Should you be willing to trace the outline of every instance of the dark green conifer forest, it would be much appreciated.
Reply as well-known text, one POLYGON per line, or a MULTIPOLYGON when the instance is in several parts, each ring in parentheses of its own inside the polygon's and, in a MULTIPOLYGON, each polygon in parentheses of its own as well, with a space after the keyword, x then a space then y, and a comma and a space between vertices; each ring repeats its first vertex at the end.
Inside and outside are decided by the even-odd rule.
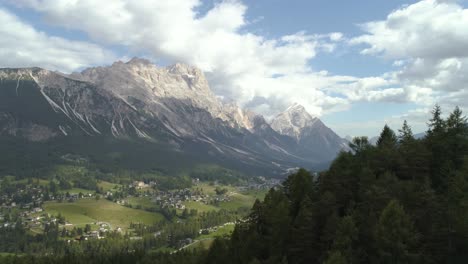
POLYGON ((428 130, 424 138, 415 140, 409 124, 405 121, 401 129, 395 132, 385 125, 375 147, 364 137, 355 138, 350 146, 352 151, 340 153, 328 171, 314 174, 302 169, 291 175, 279 186, 270 190, 263 201, 256 200, 247 219, 239 219, 231 236, 216 239, 208 251, 183 251, 173 254, 153 254, 134 248, 130 250, 118 246, 102 245, 102 255, 95 247, 60 256, 24 256, 3 258, 2 263, 96 263, 248 263, 325 263, 330 264, 359 263, 468 263, 468 131, 467 120, 458 107, 444 119, 440 107, 436 106, 428 125, 428 130))
POLYGON ((351 144, 352 152, 342 152, 336 159, 329 170, 315 177, 305 170, 300 170, 285 181, 281 187, 271 190, 263 202, 257 201, 249 218, 239 223, 230 239, 219 239, 212 248, 204 263, 410 263, 468 263, 468 133, 467 120, 458 107, 445 120, 441 116, 441 108, 435 106, 426 137, 420 140, 415 139, 406 120, 397 134, 385 125, 376 146, 369 145, 367 138, 355 138, 351 144))

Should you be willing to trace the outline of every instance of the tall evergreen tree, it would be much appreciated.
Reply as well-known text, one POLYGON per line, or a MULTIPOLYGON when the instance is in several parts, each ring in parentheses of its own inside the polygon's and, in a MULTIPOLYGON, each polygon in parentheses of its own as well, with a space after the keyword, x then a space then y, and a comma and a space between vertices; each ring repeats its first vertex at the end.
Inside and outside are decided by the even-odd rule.
POLYGON ((332 251, 329 255, 324 264, 346 264, 350 262, 347 262, 345 257, 340 253, 342 252, 336 251, 332 251))
POLYGON ((446 140, 447 147, 449 151, 449 158, 457 169, 461 168, 465 155, 468 155, 468 146, 467 142, 468 136, 468 129, 467 118, 463 114, 458 105, 454 110, 449 116, 446 122, 446 127, 447 131, 446 140))
POLYGON ((421 180, 425 178, 429 170, 429 165, 427 161, 429 156, 429 153, 422 142, 415 139, 411 129, 406 120, 405 120, 402 127, 399 131, 399 168, 396 172, 397 176, 401 179, 416 179, 421 180))
POLYGON ((377 146, 380 148, 391 148, 395 147, 398 141, 396 136, 393 130, 388 127, 388 125, 385 125, 382 131, 378 140, 377 141, 377 146))
POLYGON ((319 256, 317 249, 319 248, 317 244, 318 242, 313 212, 313 206, 312 202, 308 196, 305 196, 302 201, 300 209, 292 227, 290 238, 288 259, 290 263, 311 263, 317 263, 319 256))
POLYGON ((427 134, 430 135, 439 134, 443 132, 445 128, 445 122, 442 118, 442 112, 441 108, 437 103, 434 108, 431 113, 432 113, 432 117, 429 121, 427 134))
POLYGON ((369 142, 367 137, 354 137, 351 143, 349 143, 349 147, 356 153, 360 153, 365 150, 369 148, 370 146, 369 142))
POLYGON ((460 259, 468 259, 468 253, 466 250, 468 247, 468 159, 466 159, 462 170, 455 174, 449 181, 447 195, 447 205, 446 203, 447 215, 446 219, 448 226, 448 246, 447 255, 451 256, 451 260, 453 263, 462 261, 460 259))
POLYGON ((428 124, 429 129, 427 133, 426 142, 427 147, 431 154, 430 163, 430 176, 433 188, 441 192, 446 191, 447 183, 446 179, 447 175, 446 171, 452 167, 452 162, 448 156, 449 151, 448 150, 449 146, 447 143, 446 122, 441 118, 442 112, 440 106, 436 105, 432 112, 432 117, 428 124))
POLYGON ((408 144, 414 141, 414 136, 411 128, 408 124, 406 120, 405 119, 402 127, 399 131, 398 140, 399 138, 399 143, 405 145, 403 144, 408 144))
POLYGON ((302 202, 306 195, 311 195, 313 191, 313 182, 312 175, 307 170, 300 168, 298 172, 290 176, 284 181, 283 186, 284 192, 291 202, 291 216, 295 217, 297 214, 302 202))
POLYGON ((405 212, 403 208, 397 200, 392 200, 382 212, 378 221, 375 232, 378 249, 378 253, 380 256, 382 263, 410 263, 415 262, 417 255, 414 251, 414 249, 416 242, 416 234, 413 228, 413 224, 409 216, 405 212))
POLYGON ((355 245, 358 239, 358 230, 356 226, 352 216, 344 216, 340 221, 337 228, 336 233, 332 247, 333 251, 339 252, 348 263, 357 263, 356 255, 354 251, 355 245))

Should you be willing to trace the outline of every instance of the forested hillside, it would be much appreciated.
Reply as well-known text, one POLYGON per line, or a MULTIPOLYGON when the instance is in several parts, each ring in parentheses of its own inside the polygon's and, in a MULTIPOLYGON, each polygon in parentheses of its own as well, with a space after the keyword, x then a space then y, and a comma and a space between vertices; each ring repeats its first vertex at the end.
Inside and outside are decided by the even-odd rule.
POLYGON ((213 245, 205 263, 409 263, 468 263, 468 132, 466 119, 457 107, 445 121, 441 116, 441 108, 435 106, 427 135, 423 140, 416 140, 406 121, 397 136, 389 127, 385 126, 375 147, 370 145, 366 138, 355 138, 351 146, 353 151, 340 154, 328 171, 315 178, 307 171, 301 170, 288 178, 280 188, 272 189, 263 202, 256 201, 249 219, 239 223, 230 239, 219 239, 213 245))
POLYGON ((385 125, 376 146, 372 146, 365 137, 355 138, 351 145, 352 151, 340 153, 328 171, 314 175, 302 169, 287 178, 281 185, 270 190, 263 201, 256 201, 248 217, 238 220, 232 235, 216 239, 209 250, 181 251, 172 255, 140 251, 141 247, 127 248, 112 240, 102 244, 102 254, 98 247, 61 256, 11 257, 3 259, 16 263, 36 261, 53 262, 86 263, 99 259, 104 262, 113 263, 124 260, 128 263, 354 263, 468 263, 468 133, 467 120, 458 107, 444 120, 440 107, 435 106, 426 137, 419 139, 414 139, 410 126, 405 122, 397 134, 385 125))

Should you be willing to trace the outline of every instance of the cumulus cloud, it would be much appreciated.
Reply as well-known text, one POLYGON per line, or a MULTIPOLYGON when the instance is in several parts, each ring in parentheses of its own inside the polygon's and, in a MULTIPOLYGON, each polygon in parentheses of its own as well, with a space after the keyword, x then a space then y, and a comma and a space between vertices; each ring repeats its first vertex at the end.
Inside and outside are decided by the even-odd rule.
MULTIPOLYGON (((320 115, 347 110, 354 104, 365 102, 414 103, 419 108, 405 115, 386 118, 391 121, 406 117, 419 123, 417 116, 425 116, 433 104, 439 103, 448 109, 456 105, 467 108, 468 94, 466 87, 468 72, 468 12, 457 1, 425 0, 393 10, 385 19, 361 24, 363 34, 351 39, 339 32, 319 35, 302 31, 271 39, 249 31, 247 26, 254 22, 246 19, 247 6, 239 0, 218 1, 212 8, 200 14, 202 0, 142 0, 138 1, 126 0, 101 1, 87 0, 6 0, 17 7, 32 9, 39 13, 46 22, 54 26, 85 32, 93 42, 103 46, 123 46, 128 48, 129 57, 132 53, 145 54, 154 61, 182 62, 198 66, 205 72, 215 93, 222 98, 234 100, 267 116, 273 116, 294 102, 302 104, 313 114, 320 115), (332 53, 347 43, 361 47, 363 56, 378 56, 390 61, 395 70, 381 75, 361 78, 333 74, 311 68, 310 63, 318 53, 332 53)), ((15 25, 19 29, 0 28, 2 34, 0 56, 3 65, 36 65, 69 71, 88 65, 111 61, 115 57, 96 44, 74 41, 48 36, 3 10, 9 17, 0 13, 0 22, 15 25)))
POLYGON ((73 41, 58 37, 49 36, 45 33, 36 30, 31 26, 23 22, 17 17, 6 10, 0 7, 0 47, 0 59, 2 67, 30 67, 40 65, 55 70, 70 71, 79 68, 96 64, 101 64, 113 59, 113 55, 96 45, 87 42, 73 41))
POLYGON ((318 115, 347 109, 352 101, 369 100, 392 100, 399 95, 400 90, 394 88, 390 89, 367 85, 368 81, 349 76, 335 76, 325 72, 315 72, 309 66, 311 60, 320 52, 333 52, 338 44, 346 39, 340 31, 322 35, 313 35, 303 31, 273 39, 267 39, 260 35, 247 32, 245 28, 249 23, 245 16, 247 8, 241 1, 229 0, 219 2, 205 13, 198 13, 198 8, 202 4, 200 0, 134 1, 126 0, 104 1, 84 0, 78 1, 56 0, 11 0, 11 3, 20 7, 31 8, 42 14, 45 20, 51 24, 85 32, 95 41, 104 45, 123 45, 134 51, 147 54, 154 60, 160 59, 172 62, 180 61, 198 66, 206 72, 213 90, 221 97, 239 102, 243 106, 247 106, 268 116, 274 115, 294 102, 302 103, 311 113, 318 115))
POLYGON ((386 20, 380 21, 375 21, 363 24, 361 27, 367 34, 352 39, 351 42, 355 44, 363 43, 370 46, 362 50, 362 53, 367 54, 381 55, 393 59, 404 59, 409 57, 416 58, 424 58, 441 59, 455 57, 464 57, 468 56, 468 30, 468 10, 462 7, 454 1, 423 0, 419 2, 394 11, 387 16, 386 20))
POLYGON ((356 45, 362 44, 366 46, 361 52, 365 54, 381 56, 394 61, 394 65, 401 68, 392 73, 392 78, 403 87, 406 100, 420 104, 427 105, 438 103, 450 108, 456 105, 466 107, 468 99, 466 91, 468 82, 468 24, 468 9, 464 9, 457 1, 424 0, 414 4, 403 7, 389 14, 385 20, 366 23, 361 28, 367 33, 352 39, 350 43, 356 45))
POLYGON ((381 55, 391 59, 401 59, 394 62, 395 66, 405 66, 398 73, 399 80, 405 83, 413 83, 423 87, 429 87, 439 90, 458 90, 465 86, 461 83, 466 82, 466 65, 468 54, 468 30, 468 9, 464 9, 454 1, 447 1, 425 0, 396 11, 390 14, 385 21, 371 22, 363 25, 363 29, 369 33, 350 40, 354 44, 366 44, 371 47, 363 49, 361 53, 381 55))

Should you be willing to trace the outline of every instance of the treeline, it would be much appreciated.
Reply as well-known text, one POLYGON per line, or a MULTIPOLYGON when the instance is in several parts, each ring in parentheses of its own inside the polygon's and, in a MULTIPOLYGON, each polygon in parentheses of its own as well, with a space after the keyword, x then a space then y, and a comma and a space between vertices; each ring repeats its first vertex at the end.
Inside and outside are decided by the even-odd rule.
POLYGON ((177 254, 159 253, 155 250, 164 246, 168 246, 169 240, 169 230, 164 232, 159 237, 149 233, 145 233, 141 239, 134 240, 129 234, 121 234, 117 232, 108 232, 105 239, 95 239, 76 241, 74 237, 69 237, 64 233, 65 229, 60 230, 58 224, 52 223, 46 226, 44 233, 34 235, 30 234, 22 227, 19 221, 14 228, 0 228, 0 236, 3 240, 0 244, 0 263, 81 263, 149 263, 190 263, 188 262, 179 262, 181 254, 185 260, 194 259, 200 260, 199 254, 189 254, 181 252, 177 254), (160 259, 162 262, 154 262, 155 259, 160 259), (6 254, 2 252, 10 252, 6 254))
MULTIPOLYGON (((229 263, 324 263, 328 264, 357 263, 468 263, 468 121, 457 107, 446 119, 442 118, 441 107, 435 106, 426 136, 422 140, 415 139, 406 121, 397 134, 388 127, 384 127, 376 146, 371 145, 365 137, 355 138, 350 146, 352 151, 340 153, 329 169, 316 177, 302 169, 287 178, 281 186, 271 189, 262 202, 257 200, 248 216, 237 222, 234 233, 229 237, 215 239, 209 251, 182 251, 175 254, 155 253, 149 252, 152 240, 170 240, 172 236, 156 236, 152 234, 162 226, 155 226, 146 231, 144 226, 132 226, 143 235, 143 240, 135 242, 128 248, 121 239, 96 241, 88 247, 58 255, 10 257, 2 259, 8 263, 229 263)), ((184 230, 180 237, 192 236, 197 224, 187 221, 168 233, 184 230)))
MULTIPOLYGON (((248 215, 248 211, 241 208, 236 211, 222 210, 197 213, 193 216, 189 216, 185 219, 175 219, 171 222, 162 221, 153 225, 147 225, 136 223, 131 223, 132 234, 127 233, 111 232, 106 233, 105 239, 97 240, 84 240, 76 241, 81 235, 91 230, 91 226, 86 225, 85 229, 75 228, 69 230, 59 226, 64 224, 65 220, 61 215, 57 215, 57 223, 51 222, 46 225, 43 233, 33 234, 24 227, 19 219, 14 226, 6 228, 0 227, 0 252, 7 252, 11 255, 5 257, 0 254, 0 263, 60 263, 65 260, 69 263, 134 263, 148 259, 148 263, 154 263, 150 260, 160 258, 165 261, 180 260, 179 255, 190 256, 187 258, 200 260, 203 253, 182 253, 170 255, 163 253, 157 253, 158 249, 167 248, 172 251, 185 245, 187 240, 197 238, 200 230, 221 225, 227 222, 233 222, 248 215), (123 262, 118 262, 121 257, 123 262)), ((187 263, 178 261, 176 263, 187 263)))
POLYGON ((271 189, 263 202, 256 202, 248 219, 237 224, 231 238, 216 240, 203 263, 413 263, 468 263, 468 130, 467 121, 458 107, 445 120, 441 116, 441 108, 436 106, 425 138, 417 141, 406 121, 397 136, 388 126, 384 127, 376 146, 372 146, 365 137, 353 139, 352 152, 341 152, 328 171, 315 178, 307 171, 301 170, 287 179, 280 188, 271 189))
POLYGON ((159 244, 179 249, 181 241, 188 238, 193 239, 199 235, 200 230, 218 226, 228 222, 234 222, 238 219, 243 218, 249 213, 241 207, 237 210, 235 211, 230 211, 223 209, 216 211, 201 212, 197 213, 197 217, 188 217, 183 221, 174 221, 170 222, 166 221, 162 221, 153 225, 146 225, 139 223, 131 224, 130 228, 139 236, 144 237, 148 235, 154 236, 155 233, 159 241, 165 241, 159 244))

